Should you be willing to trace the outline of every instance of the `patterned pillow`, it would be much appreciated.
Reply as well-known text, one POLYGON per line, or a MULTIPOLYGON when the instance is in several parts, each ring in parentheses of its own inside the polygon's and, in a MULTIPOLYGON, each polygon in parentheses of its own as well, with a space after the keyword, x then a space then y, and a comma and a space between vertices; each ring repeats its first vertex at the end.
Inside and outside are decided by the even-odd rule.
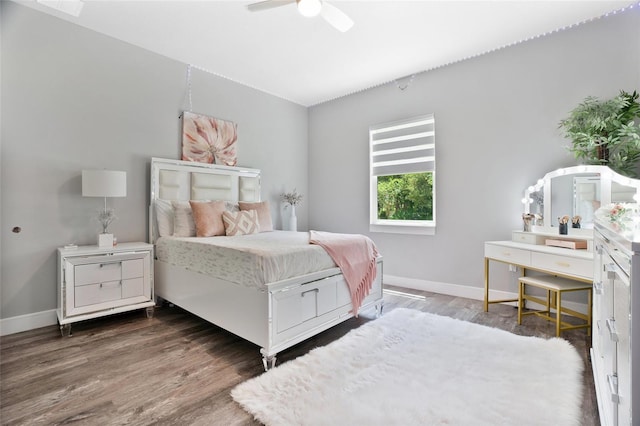
POLYGON ((269 205, 267 201, 259 202, 244 202, 240 201, 238 204, 241 211, 255 210, 258 216, 259 232, 268 232, 273 231, 273 226, 270 211, 269 205))
POLYGON ((208 237, 225 235, 225 229, 221 214, 225 211, 225 201, 189 201, 192 209, 196 232, 196 237, 208 237))
POLYGON ((247 211, 230 212, 225 210, 222 214, 225 230, 227 236, 237 236, 258 233, 259 229, 257 212, 254 210, 245 210, 247 211))

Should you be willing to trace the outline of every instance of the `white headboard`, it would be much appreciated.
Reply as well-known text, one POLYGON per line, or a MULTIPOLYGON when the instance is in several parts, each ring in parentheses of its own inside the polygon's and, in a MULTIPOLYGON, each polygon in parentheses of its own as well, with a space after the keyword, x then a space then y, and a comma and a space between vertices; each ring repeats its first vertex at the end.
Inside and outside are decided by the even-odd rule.
POLYGON ((159 158, 153 157, 151 164, 149 226, 149 240, 154 243, 157 235, 157 226, 155 218, 155 199, 175 201, 202 200, 222 200, 232 202, 244 201, 251 202, 260 201, 261 188, 260 183, 260 170, 255 169, 159 158))

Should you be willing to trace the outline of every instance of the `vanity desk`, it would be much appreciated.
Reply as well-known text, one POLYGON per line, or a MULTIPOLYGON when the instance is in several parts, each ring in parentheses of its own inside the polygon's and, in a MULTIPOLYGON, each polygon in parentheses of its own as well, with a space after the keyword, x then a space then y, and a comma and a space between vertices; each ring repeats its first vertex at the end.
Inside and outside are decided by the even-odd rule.
POLYGON ((594 275, 594 224, 595 212, 602 206, 612 203, 631 203, 640 191, 640 181, 619 175, 606 166, 580 165, 555 170, 546 174, 533 185, 526 188, 522 200, 524 214, 536 214, 535 223, 528 232, 514 230, 510 241, 487 241, 484 246, 484 310, 488 311, 489 303, 517 302, 517 297, 499 300, 490 300, 490 288, 489 265, 491 261, 501 262, 519 267, 522 275, 528 270, 532 270, 584 282, 592 282, 594 275), (559 234, 557 219, 566 215, 571 217, 580 216, 580 228, 572 228, 570 223, 566 236, 559 234), (546 245, 546 240, 576 240, 586 242, 586 248, 576 249, 546 245))
POLYGON ((501 262, 520 268, 521 275, 525 277, 527 269, 585 282, 592 282, 594 269, 593 234, 592 230, 570 229, 568 235, 559 235, 557 229, 540 227, 535 227, 531 232, 516 231, 512 232, 512 240, 485 242, 484 251, 484 310, 488 312, 489 304, 508 302, 518 302, 517 298, 509 299, 491 300, 489 295, 490 279, 489 269, 491 261, 501 262), (547 245, 547 240, 561 241, 571 245, 575 242, 582 242, 585 247, 584 249, 576 249, 547 245))

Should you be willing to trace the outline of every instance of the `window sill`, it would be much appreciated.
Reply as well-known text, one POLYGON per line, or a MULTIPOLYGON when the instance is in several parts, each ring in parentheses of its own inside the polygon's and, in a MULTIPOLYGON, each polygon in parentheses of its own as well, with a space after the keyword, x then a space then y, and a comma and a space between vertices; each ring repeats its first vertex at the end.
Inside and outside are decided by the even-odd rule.
POLYGON ((423 225, 401 224, 370 224, 369 229, 370 232, 393 233, 399 234, 420 235, 435 235, 436 231, 436 225, 423 225))

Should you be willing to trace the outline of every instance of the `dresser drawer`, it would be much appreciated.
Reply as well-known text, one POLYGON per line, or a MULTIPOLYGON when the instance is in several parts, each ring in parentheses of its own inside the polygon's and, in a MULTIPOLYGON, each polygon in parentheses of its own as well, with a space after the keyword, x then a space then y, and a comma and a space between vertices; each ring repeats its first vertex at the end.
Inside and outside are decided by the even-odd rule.
POLYGON ((594 264, 592 260, 573 258, 565 256, 561 256, 552 254, 532 252, 531 255, 531 266, 535 268, 540 268, 549 271, 554 271, 563 274, 571 275, 585 278, 592 279, 594 270, 594 264))
POLYGON ((75 307, 79 307, 98 304, 121 299, 122 295, 121 288, 121 282, 119 281, 111 281, 98 284, 93 284, 75 287, 75 307))
POLYGON ((326 313, 336 308, 337 299, 336 286, 338 283, 336 277, 331 277, 303 285, 296 289, 281 293, 274 297, 274 310, 276 311, 277 325, 276 331, 281 332, 298 325, 306 321, 326 313))
POLYGON ((115 262, 103 262, 79 265, 75 266, 74 270, 76 286, 81 286, 89 284, 97 284, 102 282, 119 281, 122 276, 122 262, 117 261, 115 262))
POLYGON ((486 244, 485 247, 485 256, 493 259, 516 264, 525 265, 529 265, 531 261, 531 251, 508 247, 486 244))

